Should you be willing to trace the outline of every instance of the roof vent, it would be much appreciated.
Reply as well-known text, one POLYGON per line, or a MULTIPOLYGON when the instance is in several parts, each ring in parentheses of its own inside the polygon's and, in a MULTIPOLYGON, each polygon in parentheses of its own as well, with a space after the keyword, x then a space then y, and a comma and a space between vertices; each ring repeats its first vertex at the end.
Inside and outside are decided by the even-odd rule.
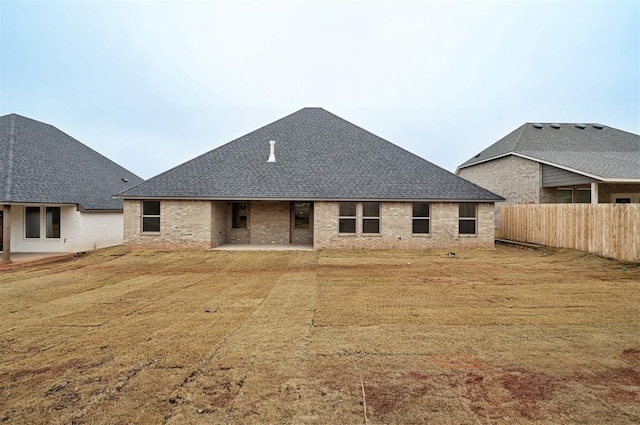
POLYGON ((600 124, 592 124, 592 127, 596 129, 601 130, 605 127, 604 126, 600 124))
POLYGON ((275 141, 272 140, 269 142, 270 146, 270 153, 267 162, 276 162, 275 153, 275 141))
POLYGON ((553 123, 555 124, 552 124, 549 126, 555 129, 560 129, 561 127, 561 125, 559 124, 553 123))
POLYGON ((582 124, 575 124, 575 127, 579 129, 585 129, 586 127, 586 125, 582 124))
POLYGON ((129 181, 127 178, 122 178, 121 180, 126 183, 129 181))
POLYGON ((540 124, 535 123, 537 124, 532 124, 533 127, 538 129, 542 129, 544 127, 542 126, 544 125, 540 124))

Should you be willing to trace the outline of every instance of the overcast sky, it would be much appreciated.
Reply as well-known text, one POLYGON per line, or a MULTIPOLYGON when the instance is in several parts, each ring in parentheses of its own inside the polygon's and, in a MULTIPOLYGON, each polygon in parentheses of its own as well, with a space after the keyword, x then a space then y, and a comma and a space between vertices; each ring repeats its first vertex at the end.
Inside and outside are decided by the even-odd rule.
POLYGON ((254 1, 0 1, 0 115, 17 113, 55 126, 142 177, 150 177, 307 106, 319 106, 450 171, 525 122, 596 122, 640 134, 640 0, 632 1, 254 1))

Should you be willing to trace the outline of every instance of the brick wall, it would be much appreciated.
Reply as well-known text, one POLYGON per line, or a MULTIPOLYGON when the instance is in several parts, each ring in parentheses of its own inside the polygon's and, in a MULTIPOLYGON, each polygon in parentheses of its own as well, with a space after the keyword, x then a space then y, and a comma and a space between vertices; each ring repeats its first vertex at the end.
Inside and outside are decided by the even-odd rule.
POLYGON ((211 247, 215 247, 227 243, 228 228, 230 230, 230 215, 231 203, 219 201, 213 201, 211 207, 211 247))
POLYGON ((124 200, 124 243, 127 248, 167 250, 186 249, 198 250, 211 248, 212 244, 211 235, 212 220, 213 214, 211 210, 213 204, 209 201, 180 201, 164 200, 160 202, 161 214, 160 223, 160 232, 148 233, 141 233, 141 200, 124 200))
POLYGON ((458 235, 458 203, 431 203, 431 233, 427 235, 412 235, 412 203, 402 202, 381 202, 380 219, 380 234, 362 234, 362 204, 358 203, 355 234, 338 234, 338 202, 314 202, 314 249, 349 249, 353 248, 376 249, 428 249, 493 248, 494 240, 494 207, 492 203, 478 204, 478 212, 477 235, 458 235))
POLYGON ((250 228, 250 244, 290 244, 290 239, 291 215, 289 202, 252 201, 250 204, 251 211, 250 212, 251 219, 250 228))
POLYGON ((505 202, 496 202, 495 216, 496 226, 499 222, 500 216, 500 209, 503 203, 539 203, 541 195, 540 191, 542 178, 541 167, 540 163, 512 155, 508 156, 461 169, 458 175, 505 198, 505 202))
POLYGON ((636 194, 640 193, 640 184, 610 184, 601 183, 599 186, 598 199, 599 197, 599 203, 611 203, 611 195, 615 194, 636 193, 636 194))

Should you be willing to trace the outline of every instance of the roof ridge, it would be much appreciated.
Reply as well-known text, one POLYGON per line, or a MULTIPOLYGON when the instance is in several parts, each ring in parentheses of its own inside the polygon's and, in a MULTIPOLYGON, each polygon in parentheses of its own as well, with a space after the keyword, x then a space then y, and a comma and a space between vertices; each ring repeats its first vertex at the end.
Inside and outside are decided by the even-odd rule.
POLYGON ((5 189, 5 195, 4 197, 6 202, 12 201, 12 183, 13 163, 15 139, 15 118, 16 114, 10 114, 9 136, 8 141, 7 175, 7 179, 5 189))
POLYGON ((524 123, 520 128, 519 134, 516 138, 516 142, 514 143, 513 147, 508 153, 512 154, 516 152, 517 152, 520 143, 523 135, 528 126, 529 123, 524 123))

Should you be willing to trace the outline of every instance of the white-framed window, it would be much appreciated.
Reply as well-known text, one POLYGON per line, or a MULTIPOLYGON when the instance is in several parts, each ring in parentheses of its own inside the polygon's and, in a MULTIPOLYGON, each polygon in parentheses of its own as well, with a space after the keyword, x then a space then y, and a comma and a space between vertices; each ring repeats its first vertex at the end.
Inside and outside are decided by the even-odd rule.
POLYGON ((557 203, 573 203, 573 189, 569 188, 561 188, 557 189, 557 203))
POLYGON ((640 193, 616 193, 611 195, 611 203, 623 204, 636 203, 640 203, 640 193))
POLYGON ((459 203, 459 235, 475 235, 477 231, 477 203, 459 203))
POLYGON ((43 218, 42 211, 44 207, 44 238, 47 239, 60 239, 61 231, 61 208, 56 206, 49 206, 43 207, 37 206, 27 206, 25 209, 25 239, 39 239, 43 236, 42 233, 43 224, 42 219, 43 218))
POLYGON ((356 234, 356 220, 357 202, 339 202, 339 233, 356 234))
POLYGON ((430 203, 418 202, 413 204, 413 209, 412 234, 430 234, 430 203))
POLYGON ((27 206, 25 209, 25 238, 30 239, 40 239, 40 221, 41 223, 40 214, 40 207, 27 206))
POLYGON ((45 231, 46 229, 45 237, 49 239, 59 239, 61 232, 61 211, 60 207, 45 207, 45 231))
POLYGON ((363 234, 380 234, 380 202, 362 202, 363 207, 362 230, 363 234))
POLYGON ((142 232, 160 232, 160 213, 161 215, 160 201, 154 200, 148 200, 142 201, 142 221, 141 219, 142 232))

